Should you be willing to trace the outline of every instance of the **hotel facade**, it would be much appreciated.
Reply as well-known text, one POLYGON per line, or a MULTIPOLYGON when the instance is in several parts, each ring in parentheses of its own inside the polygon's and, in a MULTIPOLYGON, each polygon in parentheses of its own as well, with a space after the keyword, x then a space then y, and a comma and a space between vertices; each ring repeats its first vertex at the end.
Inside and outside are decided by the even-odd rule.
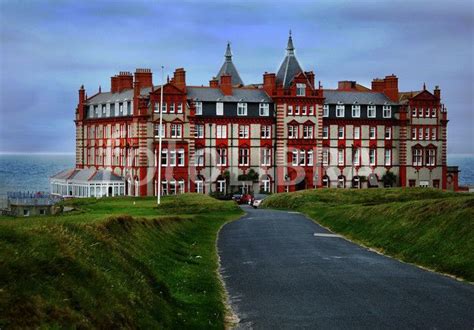
POLYGON ((228 194, 234 192, 269 193, 328 187, 349 188, 381 187, 388 185, 407 187, 431 187, 457 191, 458 171, 456 167, 448 167, 446 158, 448 117, 438 85, 430 92, 424 85, 420 91, 401 92, 395 74, 373 80, 369 89, 353 81, 340 81, 336 89, 326 89, 316 82, 314 72, 303 70, 296 57, 291 34, 283 61, 276 73, 264 72, 262 83, 244 84, 232 59, 231 49, 228 44, 222 67, 206 86, 187 86, 185 69, 179 67, 163 86, 154 84, 151 69, 136 69, 135 73, 121 72, 111 78, 111 90, 88 96, 81 85, 75 116, 76 136, 76 169, 63 172, 52 178, 55 185, 52 189, 76 195, 67 185, 67 181, 85 170, 94 178, 99 171, 102 179, 106 172, 118 188, 94 188, 94 182, 82 190, 81 196, 121 195, 146 196, 156 195, 160 184, 163 195, 191 192, 228 194), (164 125, 158 125, 161 110, 164 125), (162 139, 161 153, 158 141, 161 133, 162 139), (157 181, 161 169, 161 182, 157 181), (162 167, 158 169, 159 157, 162 167))

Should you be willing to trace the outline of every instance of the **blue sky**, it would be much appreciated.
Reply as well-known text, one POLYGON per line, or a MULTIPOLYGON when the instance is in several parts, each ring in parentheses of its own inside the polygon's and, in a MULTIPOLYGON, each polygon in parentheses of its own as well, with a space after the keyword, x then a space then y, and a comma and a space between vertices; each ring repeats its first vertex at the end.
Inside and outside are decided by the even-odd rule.
POLYGON ((169 74, 177 67, 185 67, 188 84, 203 85, 220 69, 227 40, 231 41, 235 63, 245 83, 261 82, 263 71, 275 72, 283 58, 289 29, 292 30, 297 55, 305 70, 313 70, 325 88, 334 88, 339 80, 355 80, 369 86, 372 79, 394 73, 399 76, 400 90, 419 90, 425 81, 429 90, 440 84, 443 98, 449 112, 449 154, 474 154, 474 9, 472 1, 304 1, 61 1, 0 1, 0 152, 74 152, 74 110, 77 103, 77 89, 83 83, 89 95, 95 94, 100 84, 103 90, 110 89, 110 77, 120 71, 133 71, 138 67, 151 68, 155 74, 154 83, 159 84, 159 67, 164 64, 169 74))

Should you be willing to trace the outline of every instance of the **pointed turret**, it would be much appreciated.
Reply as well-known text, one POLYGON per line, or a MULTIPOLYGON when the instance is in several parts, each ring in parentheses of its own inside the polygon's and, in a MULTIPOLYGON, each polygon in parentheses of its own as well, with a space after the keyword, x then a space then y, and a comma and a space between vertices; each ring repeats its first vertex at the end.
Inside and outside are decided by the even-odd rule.
POLYGON ((285 88, 289 87, 294 77, 303 71, 298 61, 295 56, 294 50, 295 50, 292 39, 291 30, 290 31, 286 51, 286 55, 277 73, 276 80, 278 84, 282 84, 285 88))
POLYGON ((239 85, 243 85, 243 82, 235 66, 232 61, 232 53, 230 45, 230 43, 227 43, 227 46, 225 54, 225 61, 223 64, 216 77, 220 82, 221 75, 231 75, 232 77, 232 85, 234 86, 239 85))

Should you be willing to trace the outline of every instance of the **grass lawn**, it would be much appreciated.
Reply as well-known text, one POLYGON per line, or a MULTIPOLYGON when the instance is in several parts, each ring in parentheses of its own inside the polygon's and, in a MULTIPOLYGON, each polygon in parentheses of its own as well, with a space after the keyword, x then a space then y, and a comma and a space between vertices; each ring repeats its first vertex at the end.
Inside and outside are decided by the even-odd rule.
POLYGON ((218 231, 223 224, 240 216, 242 212, 233 201, 223 202, 197 193, 162 198, 162 207, 156 208, 156 198, 114 198, 70 200, 65 203, 78 209, 66 215, 30 218, 16 218, 0 217, 0 328, 21 327, 91 327, 110 328, 114 327, 167 328, 223 328, 225 312, 222 287, 218 278, 217 267, 216 239, 218 231))
POLYGON ((438 271, 454 275, 474 282, 474 196, 470 194, 451 193, 438 190, 421 188, 407 189, 394 188, 390 189, 343 190, 339 189, 310 190, 292 193, 274 194, 264 201, 264 206, 269 207, 301 211, 324 226, 353 240, 405 261, 418 264, 438 271))

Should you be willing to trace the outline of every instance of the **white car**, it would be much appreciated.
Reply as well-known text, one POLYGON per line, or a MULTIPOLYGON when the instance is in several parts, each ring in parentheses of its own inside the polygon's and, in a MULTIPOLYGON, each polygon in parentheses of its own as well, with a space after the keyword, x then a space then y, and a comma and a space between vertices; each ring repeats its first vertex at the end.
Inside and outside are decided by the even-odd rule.
POLYGON ((260 206, 263 201, 267 196, 267 195, 260 194, 256 194, 253 199, 252 206, 253 208, 257 208, 260 207, 260 206))

